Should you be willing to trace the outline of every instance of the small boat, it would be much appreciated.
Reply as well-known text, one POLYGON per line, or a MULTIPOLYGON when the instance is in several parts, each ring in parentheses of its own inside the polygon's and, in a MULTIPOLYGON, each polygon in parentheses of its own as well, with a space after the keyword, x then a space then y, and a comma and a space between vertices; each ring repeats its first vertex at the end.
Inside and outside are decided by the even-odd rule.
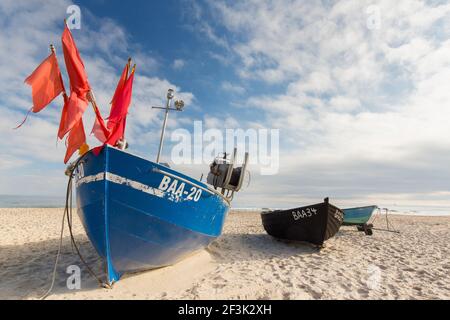
POLYGON ((227 160, 227 155, 217 158, 210 167, 208 178, 209 185, 170 168, 159 161, 170 102, 168 101, 158 157, 156 162, 142 158, 115 147, 104 145, 102 150, 97 154, 92 150, 77 160, 70 170, 75 176, 77 211, 86 232, 95 249, 105 262, 107 281, 109 285, 119 280, 123 274, 168 266, 207 246, 220 235, 234 194, 241 188, 248 159, 247 152, 242 167, 234 168, 237 150, 235 148, 233 158, 227 160))
POLYGON ((266 211, 261 213, 262 222, 264 227, 268 234, 274 237, 282 239, 308 242, 320 246, 328 239, 334 236, 338 231, 343 222, 344 215, 342 210, 329 203, 329 199, 325 198, 323 203, 316 204, 292 209, 284 210, 266 211))
POLYGON ((369 221, 373 214, 378 208, 379 207, 374 205, 372 206, 357 207, 344 209, 344 221, 343 225, 362 225, 367 224, 368 220, 369 221))
POLYGON ((378 209, 378 206, 367 206, 363 207, 359 207, 351 208, 344 209, 344 221, 343 226, 357 226, 358 231, 364 232, 367 235, 372 235, 373 233, 372 228, 373 230, 373 224, 369 224, 368 222, 372 216, 374 212, 378 209))

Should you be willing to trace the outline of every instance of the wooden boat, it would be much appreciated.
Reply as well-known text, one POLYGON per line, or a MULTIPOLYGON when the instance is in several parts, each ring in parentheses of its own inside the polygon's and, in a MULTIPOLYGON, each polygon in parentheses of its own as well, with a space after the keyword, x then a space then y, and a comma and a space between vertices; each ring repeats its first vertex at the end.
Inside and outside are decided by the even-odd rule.
POLYGON ((344 209, 344 221, 343 225, 362 225, 367 224, 368 220, 369 221, 373 214, 378 208, 378 207, 374 205, 372 206, 357 207, 344 209))
POLYGON ((323 203, 286 210, 279 210, 262 212, 261 216, 263 225, 268 234, 277 238, 291 240, 308 242, 320 246, 328 239, 334 236, 338 231, 343 222, 344 214, 342 210, 329 203, 329 199, 325 198, 323 203))
POLYGON ((368 222, 372 216, 374 212, 379 208, 375 205, 373 206, 357 207, 344 209, 344 221, 343 226, 357 226, 358 231, 364 232, 367 235, 372 235, 373 233, 372 228, 373 230, 373 224, 368 224, 368 222))

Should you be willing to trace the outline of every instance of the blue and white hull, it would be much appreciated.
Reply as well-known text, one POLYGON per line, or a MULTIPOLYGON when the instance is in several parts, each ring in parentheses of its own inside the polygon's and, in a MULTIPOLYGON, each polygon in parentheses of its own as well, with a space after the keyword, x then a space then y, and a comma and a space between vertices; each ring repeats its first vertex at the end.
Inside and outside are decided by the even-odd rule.
POLYGON ((76 182, 78 214, 90 240, 101 257, 105 259, 107 267, 107 277, 110 284, 117 281, 124 273, 156 268, 173 264, 191 253, 207 246, 221 234, 224 222, 229 209, 229 202, 217 192, 203 183, 164 166, 141 158, 108 146, 106 146, 97 157, 91 152, 82 159, 76 171, 76 182))
POLYGON ((344 209, 344 221, 343 225, 363 225, 367 223, 378 208, 378 206, 373 206, 357 207, 344 209))

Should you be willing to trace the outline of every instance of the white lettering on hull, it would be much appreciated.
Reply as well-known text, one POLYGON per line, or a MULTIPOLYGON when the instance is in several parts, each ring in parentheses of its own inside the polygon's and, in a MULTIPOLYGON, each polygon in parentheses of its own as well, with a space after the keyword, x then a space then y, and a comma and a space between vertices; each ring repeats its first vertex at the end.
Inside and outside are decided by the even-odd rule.
POLYGON ((294 220, 304 219, 306 218, 310 218, 316 215, 317 215, 317 209, 313 208, 307 208, 300 211, 301 210, 292 211, 292 213, 294 220))

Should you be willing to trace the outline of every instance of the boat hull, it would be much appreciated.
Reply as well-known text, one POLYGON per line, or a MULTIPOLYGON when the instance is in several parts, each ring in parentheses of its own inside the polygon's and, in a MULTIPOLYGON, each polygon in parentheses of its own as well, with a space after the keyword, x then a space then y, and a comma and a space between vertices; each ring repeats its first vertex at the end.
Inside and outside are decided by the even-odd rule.
POLYGON ((363 225, 367 223, 369 221, 373 214, 378 208, 377 206, 365 206, 367 207, 362 207, 350 208, 344 209, 344 225, 363 225))
POLYGON ((161 267, 173 264, 188 255, 207 246, 220 235, 230 205, 218 194, 211 190, 203 183, 168 168, 155 163, 107 146, 96 157, 92 152, 85 156, 76 170, 76 182, 78 214, 89 238, 100 256, 106 260, 108 282, 113 283, 126 273, 161 267))
POLYGON ((322 203, 293 209, 264 212, 261 215, 263 225, 268 234, 281 239, 301 241, 308 242, 317 245, 323 245, 324 241, 334 236, 338 231, 343 221, 343 211, 325 201, 322 203))

